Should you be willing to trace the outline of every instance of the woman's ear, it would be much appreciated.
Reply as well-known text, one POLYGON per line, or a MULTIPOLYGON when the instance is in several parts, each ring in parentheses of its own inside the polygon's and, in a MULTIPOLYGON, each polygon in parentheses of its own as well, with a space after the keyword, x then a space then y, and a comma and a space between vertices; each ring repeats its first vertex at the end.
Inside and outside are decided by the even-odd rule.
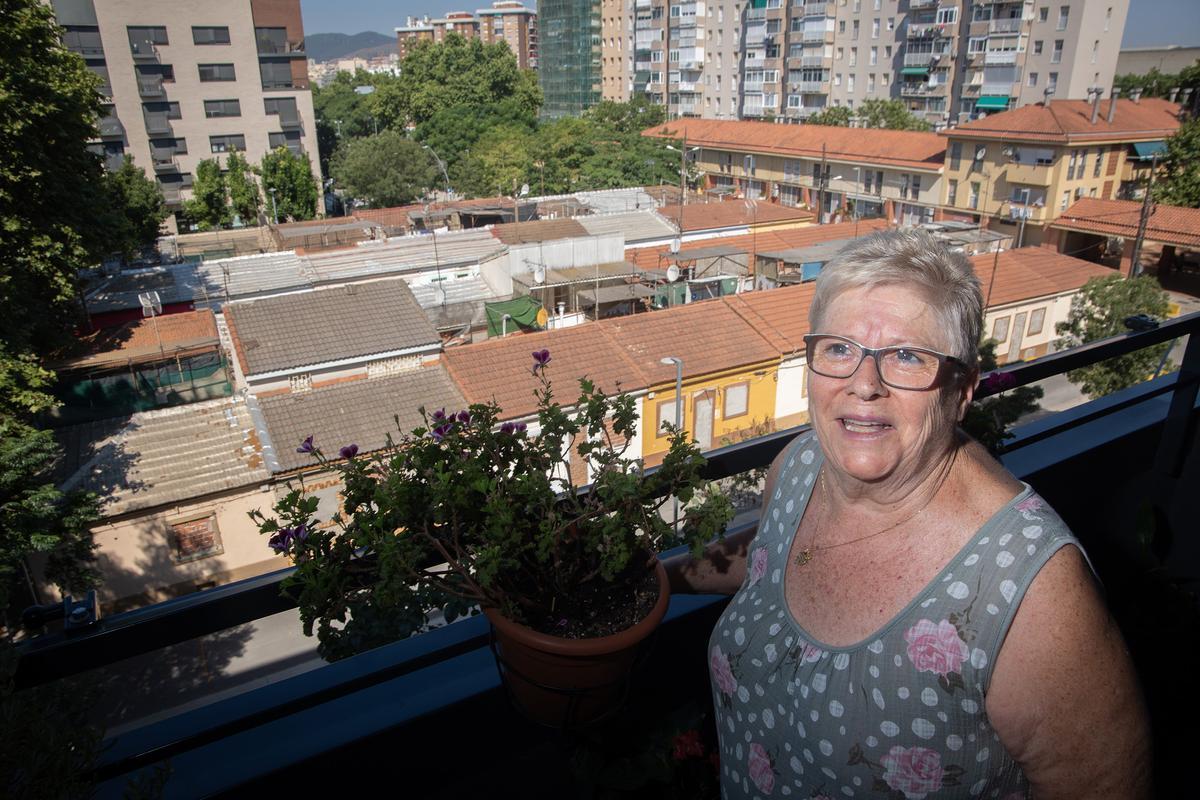
POLYGON ((972 401, 976 390, 981 380, 981 373, 977 368, 964 373, 960 373, 959 385, 954 388, 960 394, 956 400, 957 406, 957 421, 961 423, 972 401))

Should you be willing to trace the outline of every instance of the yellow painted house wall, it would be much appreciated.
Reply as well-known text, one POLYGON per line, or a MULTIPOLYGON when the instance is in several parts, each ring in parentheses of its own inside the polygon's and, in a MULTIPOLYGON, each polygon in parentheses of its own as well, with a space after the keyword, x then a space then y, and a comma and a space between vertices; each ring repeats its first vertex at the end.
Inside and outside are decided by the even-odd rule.
MULTIPOLYGON (((682 383, 684 402, 683 428, 694 432, 696 401, 706 394, 713 399, 713 414, 712 437, 708 449, 715 449, 731 442, 722 441, 752 428, 756 425, 773 424, 775 416, 775 402, 779 360, 774 359, 725 371, 686 379, 682 383), (748 384, 747 412, 730 418, 725 417, 725 401, 728 388, 743 383, 748 384)), ((641 430, 642 456, 647 466, 655 466, 661 462, 668 448, 668 439, 665 433, 656 436, 660 405, 675 400, 675 385, 673 381, 653 387, 643 399, 643 412, 641 416, 641 430)), ((663 421, 674 423, 674 412, 663 410, 663 421)))

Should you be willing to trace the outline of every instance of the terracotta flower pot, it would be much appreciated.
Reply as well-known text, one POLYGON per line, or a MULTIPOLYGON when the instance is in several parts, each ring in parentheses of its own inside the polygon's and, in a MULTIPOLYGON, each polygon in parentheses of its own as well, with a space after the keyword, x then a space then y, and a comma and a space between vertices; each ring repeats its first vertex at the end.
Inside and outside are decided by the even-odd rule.
POLYGON ((561 728, 575 727, 593 722, 617 708, 621 702, 640 644, 653 633, 666 613, 670 595, 667 576, 661 562, 656 562, 655 570, 659 585, 658 601, 648 615, 635 625, 619 633, 592 639, 567 639, 544 634, 503 617, 494 609, 483 610, 493 627, 501 675, 515 703, 524 715, 538 723, 561 728))

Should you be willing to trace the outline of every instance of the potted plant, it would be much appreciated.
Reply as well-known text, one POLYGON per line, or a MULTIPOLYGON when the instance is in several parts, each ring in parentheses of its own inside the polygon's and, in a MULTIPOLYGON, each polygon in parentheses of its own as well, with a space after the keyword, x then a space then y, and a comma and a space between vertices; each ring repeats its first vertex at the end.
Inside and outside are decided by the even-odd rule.
POLYGON ((312 435, 298 448, 343 475, 343 507, 328 520, 316 519, 317 499, 295 487, 275 505, 273 517, 251 513, 276 552, 289 555, 298 567, 283 587, 298 602, 306 635, 317 632, 322 656, 336 660, 482 609, 494 627, 502 672, 515 700, 529 716, 546 723, 586 722, 609 711, 622 678, 629 672, 639 641, 650 634, 664 615, 668 599, 667 577, 655 554, 684 541, 696 552, 722 531, 733 510, 723 495, 708 487, 700 472, 705 459, 683 431, 669 430, 670 447, 659 469, 648 472, 640 460, 625 457, 638 425, 635 401, 626 394, 608 395, 583 378, 578 399, 566 409, 555 400, 548 375, 549 351, 534 352, 532 370, 539 380, 536 427, 501 421, 497 404, 476 404, 456 413, 420 410, 424 424, 371 455, 360 455, 355 444, 341 446, 339 464, 328 460, 312 435), (592 465, 593 482, 585 488, 574 484, 570 462, 574 454, 592 465), (661 511, 677 495, 687 512, 678 532, 661 511))

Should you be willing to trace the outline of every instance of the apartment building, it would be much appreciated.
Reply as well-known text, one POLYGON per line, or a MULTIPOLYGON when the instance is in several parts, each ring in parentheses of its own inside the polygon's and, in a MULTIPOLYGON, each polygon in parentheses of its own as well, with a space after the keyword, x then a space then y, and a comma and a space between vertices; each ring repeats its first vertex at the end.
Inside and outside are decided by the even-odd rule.
POLYGON ((540 0, 538 8, 540 29, 539 40, 538 75, 544 98, 542 113, 547 118, 576 115, 599 101, 602 93, 602 0, 540 0))
POLYGON ((299 0, 211 0, 202 4, 168 0, 153 3, 136 0, 51 0, 66 46, 81 55, 101 80, 105 103, 95 150, 103 154, 110 169, 118 168, 126 154, 157 178, 169 208, 178 208, 188 195, 197 163, 237 150, 254 163, 272 149, 283 146, 308 157, 317 180, 321 178, 299 0))
POLYGON ((631 98, 634 61, 632 44, 635 34, 635 17, 634 0, 601 0, 601 70, 602 80, 601 95, 603 100, 625 102, 631 98))
POLYGON ((822 221, 828 221, 839 212, 860 218, 881 216, 902 224, 929 222, 939 218, 946 139, 934 133, 863 129, 848 137, 845 129, 816 125, 783 127, 755 121, 680 119, 647 131, 644 135, 686 139, 688 150, 694 149, 694 163, 705 189, 752 199, 768 200, 788 206, 803 206, 820 212, 822 221))
POLYGON ((952 128, 940 134, 947 142, 942 203, 945 218, 969 221, 987 220, 988 227, 1014 234, 1021 244, 1041 244, 1048 226, 1074 202, 1084 197, 1107 199, 1130 197, 1143 182, 1154 153, 1164 149, 1164 140, 1178 130, 1180 106, 1165 99, 1101 99, 1094 93, 1092 100, 1058 100, 1025 106, 952 128))
POLYGON ((477 38, 486 43, 506 41, 522 69, 533 69, 537 67, 538 32, 537 13, 514 0, 496 0, 489 9, 479 9, 474 12, 458 11, 449 12, 442 18, 408 16, 405 26, 395 28, 399 56, 402 60, 417 42, 424 41, 442 42, 448 33, 457 33, 467 39, 477 38))
POLYGON ((609 0, 603 39, 605 87, 621 85, 631 51, 634 63, 630 93, 641 93, 666 106, 670 117, 693 116, 722 119, 749 118, 799 122, 829 106, 857 107, 869 99, 901 99, 910 111, 939 127, 1041 100, 1047 86, 1062 96, 1083 97, 1088 87, 1111 85, 1129 0, 1065 0, 1051 4, 1033 0, 778 0, 671 2, 667 0, 609 0), (632 7, 634 19, 633 38, 618 31, 632 7))

